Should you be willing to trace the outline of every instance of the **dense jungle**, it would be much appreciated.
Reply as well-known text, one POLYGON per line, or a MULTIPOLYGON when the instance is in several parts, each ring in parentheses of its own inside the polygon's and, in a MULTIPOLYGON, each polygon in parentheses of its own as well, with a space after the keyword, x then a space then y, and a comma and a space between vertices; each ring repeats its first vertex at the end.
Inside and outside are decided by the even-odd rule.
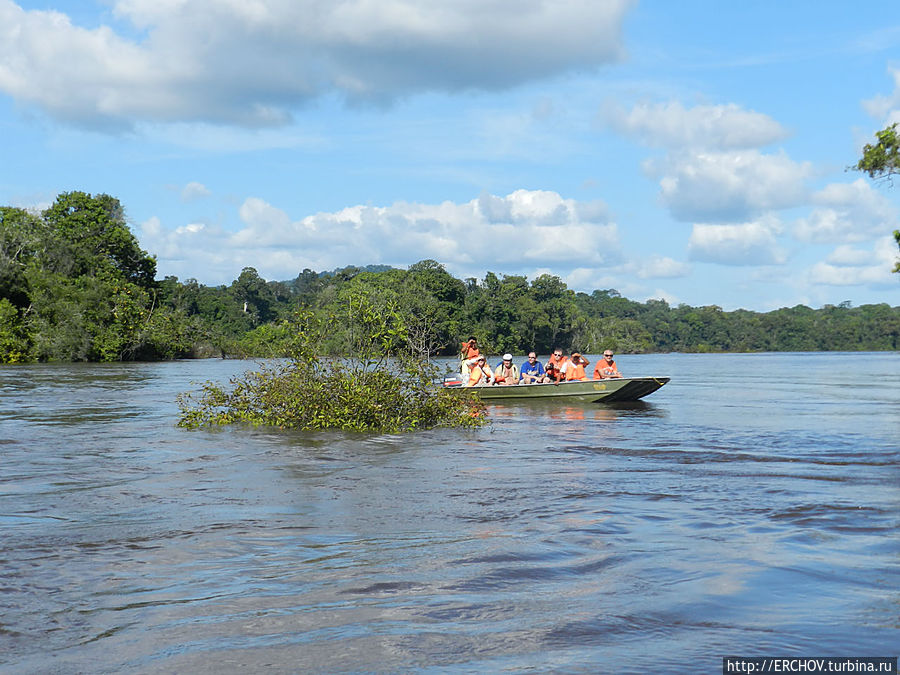
POLYGON ((292 280, 265 280, 250 266, 228 285, 206 286, 195 279, 157 278, 155 257, 142 249, 128 226, 123 206, 110 195, 68 191, 40 214, 12 207, 0 207, 0 363, 148 360, 211 357, 273 357, 287 354, 299 311, 310 312, 332 327, 319 345, 323 355, 343 353, 352 325, 334 318, 346 315, 354 296, 389 306, 403 318, 408 346, 423 356, 455 354, 461 341, 473 334, 488 353, 537 351, 546 354, 555 346, 594 354, 608 347, 620 352, 876 351, 897 349, 900 341, 900 308, 884 303, 853 307, 847 302, 815 309, 800 305, 764 313, 743 310, 723 311, 719 306, 671 306, 663 300, 632 301, 613 289, 575 292, 556 276, 545 274, 531 280, 523 276, 488 273, 481 279, 456 279, 434 260, 423 260, 403 270, 384 266, 350 267, 328 271, 302 270, 292 280))

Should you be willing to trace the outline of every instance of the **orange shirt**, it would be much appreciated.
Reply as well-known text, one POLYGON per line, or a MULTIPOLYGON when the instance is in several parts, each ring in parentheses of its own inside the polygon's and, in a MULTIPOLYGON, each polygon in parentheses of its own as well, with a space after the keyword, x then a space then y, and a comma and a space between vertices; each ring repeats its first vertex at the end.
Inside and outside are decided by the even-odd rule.
POLYGON ((463 360, 468 360, 476 357, 480 355, 479 348, 471 346, 468 342, 462 343, 462 344, 461 354, 463 355, 463 360))
POLYGON ((615 361, 608 361, 604 358, 601 358, 595 367, 593 375, 593 379, 599 379, 621 377, 616 364, 615 361))

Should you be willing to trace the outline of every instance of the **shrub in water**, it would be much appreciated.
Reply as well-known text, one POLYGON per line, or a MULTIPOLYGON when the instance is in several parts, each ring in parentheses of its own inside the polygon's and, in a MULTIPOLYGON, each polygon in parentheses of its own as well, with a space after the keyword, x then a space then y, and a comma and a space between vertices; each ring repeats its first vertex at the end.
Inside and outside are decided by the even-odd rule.
POLYGON ((295 330, 290 359, 272 364, 232 380, 228 388, 208 381, 198 396, 183 394, 177 399, 181 412, 179 425, 187 428, 236 423, 314 430, 323 429, 394 432, 437 427, 476 427, 485 423, 484 407, 476 398, 459 396, 434 384, 440 373, 434 365, 412 353, 405 338, 405 325, 395 306, 365 295, 353 295, 344 304, 345 314, 320 322, 310 313, 298 313, 294 326, 295 330), (341 357, 324 358, 316 352, 334 321, 343 321, 347 328, 341 357))

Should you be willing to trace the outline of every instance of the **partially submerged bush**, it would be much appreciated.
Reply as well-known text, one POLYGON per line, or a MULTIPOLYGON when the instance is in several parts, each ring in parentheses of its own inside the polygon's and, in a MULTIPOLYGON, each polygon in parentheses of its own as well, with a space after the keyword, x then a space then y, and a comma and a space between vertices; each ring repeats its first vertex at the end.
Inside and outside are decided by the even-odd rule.
POLYGON ((442 389, 434 383, 439 374, 436 366, 412 355, 404 338, 404 323, 395 308, 389 304, 380 306, 369 297, 355 296, 347 299, 346 316, 332 317, 324 326, 308 313, 298 314, 290 359, 232 379, 230 389, 207 381, 198 397, 183 393, 178 400, 181 411, 179 426, 190 428, 213 425, 240 423, 312 430, 325 429, 394 432, 437 427, 476 427, 485 423, 484 407, 477 399, 442 389), (316 353, 331 321, 347 321, 349 328, 345 357, 324 359, 316 353))

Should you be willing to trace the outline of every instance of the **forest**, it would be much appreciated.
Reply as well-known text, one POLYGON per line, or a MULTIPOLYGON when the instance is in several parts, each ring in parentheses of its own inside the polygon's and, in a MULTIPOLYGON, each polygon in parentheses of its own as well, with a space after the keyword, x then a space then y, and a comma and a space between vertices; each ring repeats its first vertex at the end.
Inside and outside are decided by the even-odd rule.
POLYGON ((323 355, 342 354, 353 326, 333 318, 348 315, 354 298, 362 296, 403 316, 407 346, 424 357, 456 354, 461 341, 473 334, 487 353, 547 353, 555 346, 594 354, 608 347, 622 353, 670 352, 855 351, 897 350, 900 339, 900 308, 885 303, 853 307, 847 303, 815 309, 800 305, 764 313, 743 310, 723 311, 719 306, 671 306, 663 300, 631 301, 613 289, 573 292, 556 276, 545 274, 531 280, 523 276, 488 273, 481 279, 456 279, 434 260, 423 260, 405 269, 375 266, 319 271, 304 269, 292 280, 265 280, 250 266, 228 285, 206 286, 195 279, 157 278, 155 256, 143 250, 127 224, 123 206, 111 196, 68 191, 40 214, 12 207, 0 207, 0 363, 150 360, 213 357, 269 357, 285 355, 297 326, 294 317, 302 310, 331 323, 332 329, 319 346, 323 355))

